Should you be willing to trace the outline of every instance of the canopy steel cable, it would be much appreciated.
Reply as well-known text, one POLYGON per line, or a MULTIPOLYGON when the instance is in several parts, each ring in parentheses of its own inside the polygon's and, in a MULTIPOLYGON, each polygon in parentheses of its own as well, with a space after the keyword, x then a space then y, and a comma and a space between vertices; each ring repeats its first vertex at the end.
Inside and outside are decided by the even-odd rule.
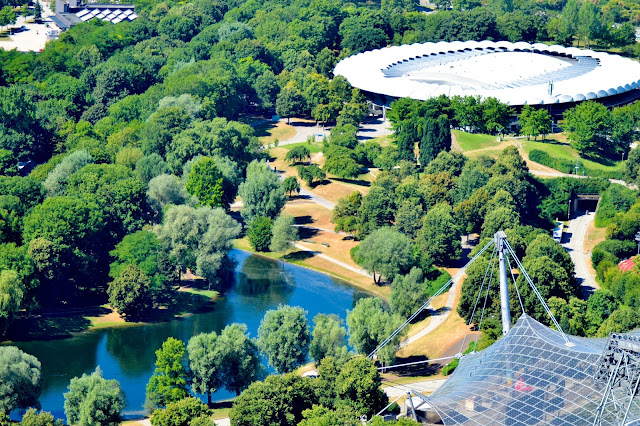
POLYGON ((547 304, 530 277, 526 271, 510 245, 506 239, 505 244, 507 248, 513 257, 519 268, 521 272, 535 293, 540 302, 548 315, 551 319, 553 323, 561 334, 566 343, 570 343, 568 338, 553 315, 547 304))
MULTIPOLYGON (((486 304, 488 299, 488 295, 490 290, 490 286, 493 280, 493 276, 494 266, 490 263, 488 267, 492 270, 491 271, 490 280, 487 286, 487 290, 485 296, 481 313, 481 316, 478 328, 478 333, 476 336, 476 338, 473 352, 475 352, 479 339, 481 332, 482 323, 484 318, 484 316, 486 309, 486 304)), ((495 262, 497 262, 497 259, 495 259, 495 262)))
POLYGON ((513 273, 513 270, 510 264, 508 255, 507 257, 506 255, 505 258, 511 274, 514 286, 515 287, 518 298, 521 308, 523 314, 526 314, 525 310, 519 290, 517 285, 515 277, 513 273))
MULTIPOLYGON (((481 295, 488 274, 490 270, 490 266, 497 252, 497 248, 495 245, 493 251, 483 278, 480 289, 479 289, 469 321, 468 325, 471 326, 481 295)), ((461 342, 460 347, 459 354, 463 354, 462 353, 464 347, 464 343, 468 334, 470 326, 466 328, 465 334, 461 342)))
POLYGON ((376 416, 380 416, 384 411, 401 398, 405 396, 405 394, 402 394, 392 401, 386 406, 376 414, 369 420, 365 423, 368 423, 372 421, 376 416))
POLYGON ((377 352, 387 345, 390 342, 427 307, 430 305, 434 298, 438 296, 461 275, 463 274, 467 267, 473 263, 488 247, 494 243, 493 238, 462 268, 456 273, 456 275, 449 280, 432 296, 419 308, 402 324, 393 332, 369 354, 367 358, 373 359, 377 352))

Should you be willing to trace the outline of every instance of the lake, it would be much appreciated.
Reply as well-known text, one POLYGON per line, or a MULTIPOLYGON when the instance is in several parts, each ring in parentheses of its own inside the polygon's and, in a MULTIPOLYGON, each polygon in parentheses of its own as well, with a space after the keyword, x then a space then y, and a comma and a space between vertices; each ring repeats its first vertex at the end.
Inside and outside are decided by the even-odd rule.
MULTIPOLYGON (((32 341, 14 343, 22 350, 37 357, 42 364, 42 392, 40 400, 43 410, 52 412, 56 418, 64 418, 64 394, 71 379, 84 373, 91 373, 99 365, 105 378, 118 380, 127 397, 126 417, 142 414, 146 385, 154 370, 155 352, 168 337, 174 337, 187 342, 193 335, 214 331, 219 332, 227 325, 235 322, 246 324, 251 337, 256 337, 260 322, 267 310, 276 308, 280 304, 299 306, 308 311, 307 318, 313 328, 312 318, 319 313, 336 314, 345 320, 347 309, 351 309, 359 299, 370 295, 352 287, 348 283, 325 274, 238 250, 232 250, 229 256, 237 261, 232 282, 225 283, 225 290, 211 311, 187 316, 164 323, 89 331, 66 339, 32 341)), ((224 390, 212 394, 214 402, 236 396, 224 390)))

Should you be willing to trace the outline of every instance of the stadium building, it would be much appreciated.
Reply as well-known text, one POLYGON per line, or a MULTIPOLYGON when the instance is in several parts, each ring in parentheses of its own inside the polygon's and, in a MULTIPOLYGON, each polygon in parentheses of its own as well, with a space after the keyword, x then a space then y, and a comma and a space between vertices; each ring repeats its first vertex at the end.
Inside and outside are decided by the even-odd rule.
POLYGON ((524 105, 546 106, 553 117, 559 117, 567 109, 582 101, 595 99, 609 107, 627 104, 640 98, 640 63, 615 55, 589 50, 536 43, 497 41, 456 41, 395 46, 369 51, 351 56, 339 62, 333 74, 344 76, 352 86, 359 88, 367 95, 376 108, 387 109, 393 100, 404 97, 425 100, 442 95, 452 96, 479 96, 483 98, 493 97, 513 107, 517 112, 524 105))

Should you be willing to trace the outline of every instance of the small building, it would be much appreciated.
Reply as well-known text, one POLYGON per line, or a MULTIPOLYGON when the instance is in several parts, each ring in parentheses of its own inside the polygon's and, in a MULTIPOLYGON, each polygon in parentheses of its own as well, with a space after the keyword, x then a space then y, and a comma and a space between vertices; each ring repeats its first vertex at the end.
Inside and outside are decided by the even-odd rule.
POLYGON ((55 15, 50 18, 64 31, 80 23, 96 18, 116 24, 123 21, 134 21, 138 16, 135 12, 133 4, 105 3, 81 3, 80 0, 68 0, 68 2, 60 0, 55 3, 55 15))

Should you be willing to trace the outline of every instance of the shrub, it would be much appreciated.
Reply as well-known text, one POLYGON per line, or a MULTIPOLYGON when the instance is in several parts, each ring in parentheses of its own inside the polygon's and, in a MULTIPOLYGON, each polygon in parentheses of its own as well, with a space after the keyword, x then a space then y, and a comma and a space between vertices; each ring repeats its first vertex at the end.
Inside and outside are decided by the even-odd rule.
POLYGON ((270 242, 272 237, 272 227, 273 221, 267 217, 256 217, 251 222, 247 231, 247 236, 252 247, 257 251, 268 251, 270 242))

